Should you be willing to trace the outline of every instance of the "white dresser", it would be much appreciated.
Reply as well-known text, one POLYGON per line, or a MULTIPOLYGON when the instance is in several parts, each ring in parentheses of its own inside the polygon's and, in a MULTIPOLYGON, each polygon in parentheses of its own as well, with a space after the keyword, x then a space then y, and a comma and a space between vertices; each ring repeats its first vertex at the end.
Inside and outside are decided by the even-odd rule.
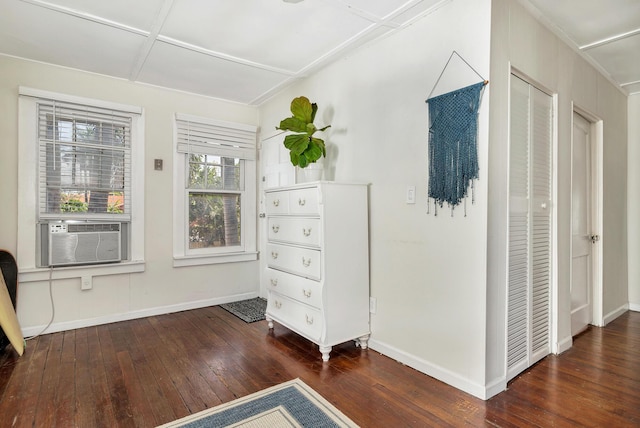
POLYGON ((276 321, 318 345, 324 361, 328 361, 332 346, 351 340, 365 349, 370 335, 369 316, 368 190, 367 185, 329 182, 314 182, 266 190, 266 211, 268 226, 267 267, 264 273, 268 291, 266 318, 271 329, 276 321))

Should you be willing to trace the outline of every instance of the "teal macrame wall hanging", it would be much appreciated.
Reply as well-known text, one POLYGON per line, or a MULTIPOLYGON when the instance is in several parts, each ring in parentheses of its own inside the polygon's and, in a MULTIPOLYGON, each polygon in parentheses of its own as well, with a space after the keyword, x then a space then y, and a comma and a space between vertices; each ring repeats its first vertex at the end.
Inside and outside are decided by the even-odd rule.
MULTIPOLYGON (((437 216, 437 209, 447 203, 452 210, 464 200, 466 215, 466 199, 471 188, 472 202, 475 202, 473 192, 474 180, 479 179, 478 150, 477 146, 478 124, 478 114, 483 88, 488 82, 484 80, 473 85, 425 100, 429 107, 429 140, 428 155, 429 159, 428 182, 428 198, 434 200, 434 211, 437 216)), ((454 51, 451 56, 458 53, 454 51)), ((460 57, 468 65, 465 60, 460 57)))

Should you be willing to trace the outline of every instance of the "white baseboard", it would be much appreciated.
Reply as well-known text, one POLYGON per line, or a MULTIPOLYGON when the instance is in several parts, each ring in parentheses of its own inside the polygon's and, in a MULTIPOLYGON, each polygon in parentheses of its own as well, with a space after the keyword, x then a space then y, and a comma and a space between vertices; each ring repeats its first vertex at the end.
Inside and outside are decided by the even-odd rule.
POLYGON ((458 374, 431 363, 385 343, 370 338, 369 343, 370 348, 401 363, 413 368, 427 375, 481 399, 486 400, 506 389, 506 379, 499 379, 485 386, 473 382, 463 377, 458 374))
POLYGON ((610 312, 603 317, 603 322, 604 326, 605 326, 612 321, 627 311, 631 307, 628 303, 621 306, 613 311, 610 312))
POLYGON ((629 310, 633 311, 640 312, 640 304, 634 303, 629 303, 629 310))
POLYGON ((484 397, 478 397, 487 400, 496 395, 506 390, 507 388, 507 381, 504 377, 491 382, 485 386, 485 392, 484 397))
POLYGON ((72 321, 54 322, 44 331, 45 325, 22 328, 23 337, 28 338, 35 335, 52 333, 117 322, 172 313, 211 306, 258 297, 258 292, 252 292, 216 298, 202 300, 146 309, 118 314, 111 314, 99 317, 72 321))
POLYGON ((566 337, 558 342, 556 345, 555 354, 560 354, 566 351, 572 347, 573 339, 570 335, 569 337, 566 337))

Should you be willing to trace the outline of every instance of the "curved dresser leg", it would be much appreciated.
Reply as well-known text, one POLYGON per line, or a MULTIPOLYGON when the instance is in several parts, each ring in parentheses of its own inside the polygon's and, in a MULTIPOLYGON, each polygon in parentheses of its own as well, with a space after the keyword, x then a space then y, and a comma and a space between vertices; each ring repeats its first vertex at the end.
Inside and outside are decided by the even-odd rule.
POLYGON ((325 363, 326 362, 328 361, 330 357, 330 353, 332 349, 332 347, 330 346, 319 346, 319 349, 322 354, 322 359, 325 363))
POLYGON ((368 347, 368 342, 370 335, 366 335, 358 338, 358 342, 362 350, 363 349, 367 349, 368 347))
POLYGON ((274 327, 273 321, 270 317, 266 316, 265 318, 268 323, 268 327, 269 329, 273 329, 274 327))

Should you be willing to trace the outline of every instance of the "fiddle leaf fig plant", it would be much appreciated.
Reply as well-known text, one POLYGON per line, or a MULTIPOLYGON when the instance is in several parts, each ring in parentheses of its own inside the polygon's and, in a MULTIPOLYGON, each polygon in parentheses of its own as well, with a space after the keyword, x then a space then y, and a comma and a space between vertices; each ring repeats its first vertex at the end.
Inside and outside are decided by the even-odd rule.
POLYGON ((285 137, 284 142, 284 146, 290 150, 290 159, 293 165, 302 168, 307 167, 310 163, 314 163, 322 156, 326 156, 326 149, 324 140, 313 136, 316 131, 324 131, 332 125, 329 125, 319 129, 313 124, 318 107, 316 103, 311 103, 308 98, 301 96, 292 100, 290 108, 292 116, 282 120, 276 129, 294 132, 285 137))

